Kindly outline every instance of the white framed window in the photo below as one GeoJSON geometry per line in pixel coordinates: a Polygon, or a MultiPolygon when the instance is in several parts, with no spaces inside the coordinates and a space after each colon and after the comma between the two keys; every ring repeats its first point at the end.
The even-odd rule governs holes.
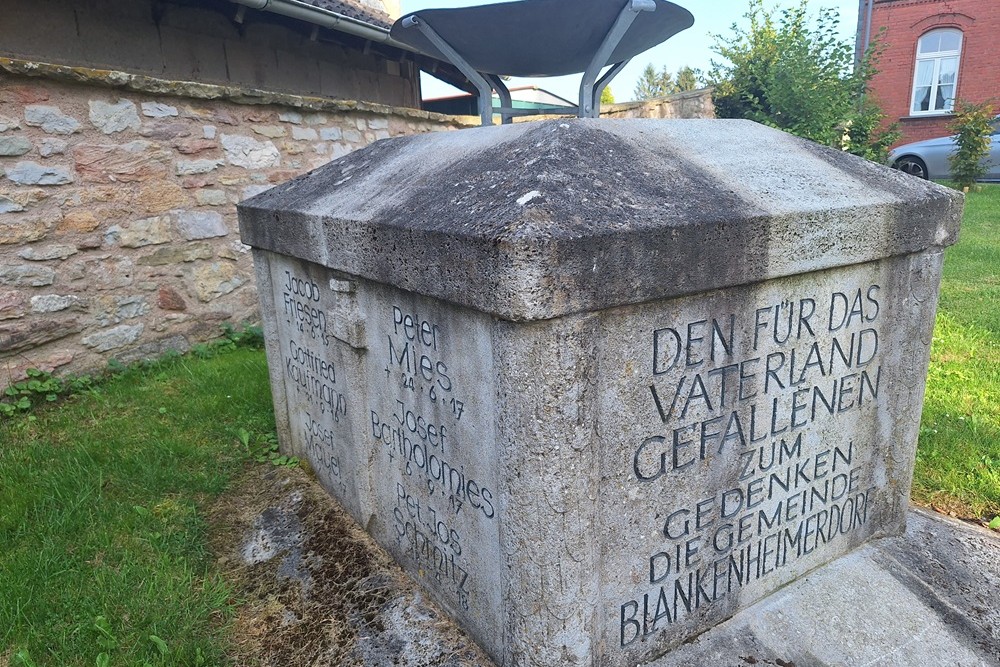
{"type": "Polygon", "coordinates": [[[960,30],[950,28],[934,30],[923,35],[918,41],[911,110],[911,115],[925,115],[949,113],[953,110],[956,96],[959,65],[963,36],[960,30]]]}

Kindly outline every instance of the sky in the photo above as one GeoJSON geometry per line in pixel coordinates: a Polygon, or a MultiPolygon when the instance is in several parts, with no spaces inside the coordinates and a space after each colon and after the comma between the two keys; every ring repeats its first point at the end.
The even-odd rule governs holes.
{"type": "MultiPolygon", "coordinates": [[[[645,66],[650,63],[658,70],[664,66],[673,73],[685,65],[707,71],[713,56],[711,49],[714,34],[730,35],[732,23],[745,24],[743,17],[749,3],[745,0],[673,0],[690,11],[696,17],[694,26],[654,48],[635,57],[611,83],[610,87],[617,102],[632,100],[635,86],[645,66]]],[[[579,74],[570,76],[535,79],[514,78],[507,86],[536,85],[575,102],[578,96],[579,74]]],[[[823,6],[838,9],[841,17],[841,29],[845,37],[853,42],[857,24],[858,0],[809,0],[813,13],[823,6]]],[[[401,0],[401,9],[404,14],[422,9],[454,7],[488,4],[497,4],[492,0],[401,0]]],[[[422,79],[423,96],[427,99],[458,94],[462,92],[424,73],[422,79]]],[[[798,0],[766,0],[765,7],[789,7],[797,4],[798,0]]]]}

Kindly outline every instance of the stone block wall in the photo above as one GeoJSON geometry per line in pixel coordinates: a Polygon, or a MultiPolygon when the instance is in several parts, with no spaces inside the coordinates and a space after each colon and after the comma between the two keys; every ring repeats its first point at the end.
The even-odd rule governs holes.
{"type": "Polygon", "coordinates": [[[237,323],[259,317],[250,254],[238,237],[235,203],[377,140],[399,135],[461,127],[460,121],[417,111],[346,101],[247,93],[221,87],[164,81],[113,72],[57,67],[0,60],[0,388],[23,377],[28,367],[77,373],[103,367],[111,357],[127,362],[218,336],[222,322],[237,323]]]}
{"type": "Polygon", "coordinates": [[[715,118],[715,110],[712,98],[712,87],[679,93],[664,97],[648,100],[608,105],[602,105],[601,118],[650,118],[667,119],[679,118],[684,119],[715,118]]]}

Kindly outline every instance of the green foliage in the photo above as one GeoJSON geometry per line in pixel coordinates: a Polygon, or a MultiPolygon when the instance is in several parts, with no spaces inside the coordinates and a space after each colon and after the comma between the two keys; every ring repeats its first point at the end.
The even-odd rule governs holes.
{"type": "Polygon", "coordinates": [[[716,35],[713,49],[723,60],[713,61],[708,83],[716,89],[713,95],[717,115],[722,118],[741,118],[753,120],[829,146],[874,159],[881,159],[894,139],[891,131],[882,129],[884,116],[876,103],[865,95],[868,84],[877,71],[878,39],[857,69],[853,67],[854,45],[839,37],[839,16],[834,9],[821,9],[814,20],[810,19],[806,0],[790,9],[766,11],[762,0],[750,0],[747,30],[734,23],[731,36],[716,35]]]}
{"type": "Polygon", "coordinates": [[[657,71],[651,63],[646,66],[632,94],[635,100],[644,100],[663,97],[674,93],[697,89],[701,86],[700,75],[699,71],[687,66],[683,67],[677,72],[676,77],[664,67],[657,71]]]}
{"type": "Polygon", "coordinates": [[[898,141],[901,136],[898,123],[893,123],[888,126],[885,125],[885,115],[879,106],[873,103],[866,97],[861,100],[857,112],[847,127],[846,137],[842,148],[851,153],[883,165],[887,160],[890,149],[894,143],[898,141]]]}
{"type": "Polygon", "coordinates": [[[19,413],[26,413],[41,404],[55,402],[61,397],[84,392],[92,388],[95,380],[90,376],[85,375],[62,378],[54,377],[51,373],[32,368],[26,371],[27,378],[8,386],[0,396],[0,419],[11,417],[19,413]]]}
{"type": "Polygon", "coordinates": [[[277,466],[286,466],[293,467],[299,464],[299,457],[282,455],[279,450],[279,443],[275,433],[268,433],[253,437],[250,432],[241,427],[237,432],[238,439],[249,456],[259,463],[270,463],[277,466]]]}
{"type": "Polygon", "coordinates": [[[677,92],[684,92],[698,89],[700,86],[700,77],[698,71],[688,66],[684,66],[677,72],[675,88],[677,92]]]}
{"type": "Polygon", "coordinates": [[[658,72],[650,62],[644,69],[638,81],[634,90],[633,95],[636,100],[645,100],[664,96],[672,93],[674,84],[671,74],[664,68],[658,72]]]}
{"type": "Polygon", "coordinates": [[[956,135],[957,149],[949,156],[952,178],[959,189],[970,187],[987,173],[988,165],[985,159],[990,149],[992,128],[990,124],[994,117],[993,109],[991,103],[972,104],[960,100],[956,105],[956,118],[948,129],[956,135]]]}
{"type": "Polygon", "coordinates": [[[150,364],[131,365],[124,371],[101,379],[95,390],[34,413],[33,418],[0,420],[0,570],[0,653],[16,667],[109,667],[116,665],[224,666],[228,627],[235,602],[232,591],[221,578],[208,547],[209,530],[206,509],[253,457],[231,437],[240,427],[251,433],[273,433],[274,423],[265,356],[261,351],[241,348],[203,361],[188,355],[150,364]]]}
{"type": "Polygon", "coordinates": [[[615,99],[612,91],[610,86],[603,88],[600,100],[600,105],[610,105],[615,103],[615,99]]]}

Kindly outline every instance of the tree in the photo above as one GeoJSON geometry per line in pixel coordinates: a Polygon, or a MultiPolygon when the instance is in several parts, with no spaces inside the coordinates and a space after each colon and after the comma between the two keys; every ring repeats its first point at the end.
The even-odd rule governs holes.
{"type": "Polygon", "coordinates": [[[670,72],[664,66],[658,73],[650,62],[645,68],[636,85],[633,95],[636,100],[645,100],[665,96],[676,92],[676,85],[670,72]]]}
{"type": "Polygon", "coordinates": [[[610,87],[605,87],[602,91],[600,102],[601,105],[610,105],[615,103],[615,99],[610,87]]]}
{"type": "Polygon", "coordinates": [[[854,45],[838,36],[839,16],[834,9],[821,9],[814,21],[810,19],[805,0],[796,7],[779,11],[765,11],[762,0],[750,0],[748,13],[749,29],[743,29],[734,23],[731,36],[715,35],[713,50],[724,60],[713,60],[708,82],[715,88],[713,99],[718,117],[750,119],[832,147],[841,148],[872,159],[882,159],[894,138],[894,128],[883,128],[885,115],[866,91],[875,72],[880,46],[876,40],[859,66],[854,68],[854,45]]]}
{"type": "Polygon", "coordinates": [[[683,66],[678,72],[676,76],[676,88],[677,92],[682,92],[695,90],[701,87],[700,80],[699,71],[687,66],[683,66]]]}
{"type": "Polygon", "coordinates": [[[992,106],[988,103],[976,104],[960,101],[956,105],[957,116],[954,122],[948,127],[956,136],[956,150],[949,157],[952,176],[958,188],[962,189],[970,187],[987,173],[988,166],[984,159],[988,155],[991,143],[992,121],[994,116],[992,106]]]}

